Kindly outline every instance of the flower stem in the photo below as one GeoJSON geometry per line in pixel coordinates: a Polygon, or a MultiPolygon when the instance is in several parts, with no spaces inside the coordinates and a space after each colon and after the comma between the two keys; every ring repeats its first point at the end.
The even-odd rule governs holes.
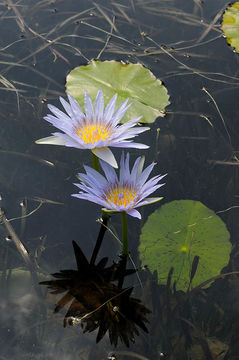
{"type": "Polygon", "coordinates": [[[122,254],[126,256],[128,256],[128,238],[127,221],[127,217],[126,212],[121,212],[122,231],[122,254]]]}
{"type": "Polygon", "coordinates": [[[100,229],[96,243],[91,257],[90,264],[93,265],[94,265],[99,251],[102,244],[103,239],[107,228],[107,223],[109,219],[109,215],[106,212],[102,211],[102,221],[100,229]]]}
{"type": "Polygon", "coordinates": [[[118,282],[118,288],[122,289],[124,279],[126,272],[127,261],[129,253],[128,252],[128,238],[127,221],[127,217],[126,212],[121,212],[122,232],[122,253],[120,263],[120,269],[121,269],[118,282]]]}
{"type": "Polygon", "coordinates": [[[93,168],[97,171],[100,172],[99,160],[97,156],[92,152],[91,151],[92,157],[93,168]]]}

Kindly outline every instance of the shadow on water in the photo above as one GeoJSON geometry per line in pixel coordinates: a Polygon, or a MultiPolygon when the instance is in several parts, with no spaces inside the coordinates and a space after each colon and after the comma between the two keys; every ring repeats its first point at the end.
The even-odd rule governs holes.
{"type": "MultiPolygon", "coordinates": [[[[238,212],[239,183],[238,114],[239,83],[238,68],[238,57],[226,43],[220,29],[221,16],[228,4],[223,0],[198,1],[192,0],[184,2],[178,0],[82,1],[65,0],[10,1],[0,3],[1,36],[0,45],[0,119],[0,188],[1,200],[0,245],[0,359],[65,359],[154,359],[233,360],[239,358],[238,325],[239,294],[238,289],[238,235],[239,231],[238,212]],[[85,152],[74,149],[36,145],[34,141],[49,134],[49,125],[41,119],[47,114],[47,103],[57,104],[59,95],[65,97],[65,76],[76,66],[86,64],[91,58],[103,60],[116,60],[143,64],[164,82],[170,95],[171,104],[166,110],[166,116],[157,120],[143,139],[151,146],[147,153],[148,161],[159,161],[160,173],[168,173],[166,185],[162,191],[166,202],[177,199],[192,199],[200,201],[220,215],[231,234],[232,250],[229,264],[208,288],[198,287],[184,292],[177,290],[171,279],[173,268],[169,274],[166,286],[158,283],[157,274],[141,268],[137,250],[141,226],[156,207],[142,209],[143,218],[142,224],[135,220],[129,223],[129,245],[135,270],[121,270],[122,259],[114,262],[121,249],[116,237],[120,230],[120,222],[116,215],[112,217],[104,241],[99,248],[100,261],[88,262],[94,250],[100,212],[96,205],[78,201],[70,197],[76,173],[90,160],[85,152]],[[74,268],[71,244],[75,239],[79,245],[74,242],[77,270],[60,270],[74,268]],[[61,298],[49,293],[39,282],[49,286],[54,293],[62,293],[61,298]],[[112,265],[106,267],[106,258],[112,265]]],[[[197,271],[196,260],[191,275],[197,271]]],[[[132,156],[137,156],[139,151],[133,150],[132,156]]]]}

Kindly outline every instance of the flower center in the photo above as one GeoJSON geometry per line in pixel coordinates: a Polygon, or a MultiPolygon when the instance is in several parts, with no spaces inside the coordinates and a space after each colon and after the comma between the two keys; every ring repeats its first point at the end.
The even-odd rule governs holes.
{"type": "Polygon", "coordinates": [[[110,138],[111,134],[110,128],[102,124],[85,124],[84,126],[76,128],[75,132],[85,143],[90,144],[88,143],[94,144],[99,141],[102,140],[106,140],[110,138]]]}
{"type": "Polygon", "coordinates": [[[109,204],[110,205],[115,204],[115,205],[127,208],[130,204],[132,208],[136,200],[137,192],[130,187],[126,186],[118,186],[114,188],[106,195],[106,200],[109,204]]]}

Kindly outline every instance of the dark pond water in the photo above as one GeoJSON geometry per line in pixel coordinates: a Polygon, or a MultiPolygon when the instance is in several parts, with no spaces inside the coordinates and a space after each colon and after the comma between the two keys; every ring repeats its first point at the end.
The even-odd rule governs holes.
{"type": "MultiPolygon", "coordinates": [[[[173,0],[87,1],[65,0],[53,1],[13,0],[0,3],[0,104],[0,183],[1,205],[13,229],[28,252],[23,259],[13,240],[14,235],[1,218],[0,232],[0,360],[58,359],[62,360],[85,359],[93,360],[114,359],[239,359],[239,281],[236,273],[217,280],[209,288],[188,295],[158,284],[155,275],[142,268],[137,252],[141,228],[158,204],[142,208],[143,220],[129,219],[129,245],[132,261],[139,270],[137,276],[126,277],[125,286],[134,286],[132,297],[142,300],[141,307],[133,302],[124,314],[139,319],[145,306],[151,310],[152,314],[146,314],[148,334],[138,327],[139,333],[129,347],[119,341],[117,347],[110,343],[108,333],[96,344],[97,330],[83,334],[80,324],[63,327],[63,320],[68,306],[57,314],[53,313],[55,304],[64,293],[57,296],[48,294],[46,287],[36,285],[39,280],[46,280],[48,275],[64,269],[77,269],[71,240],[76,240],[87,258],[91,256],[100,226],[96,220],[102,215],[99,206],[73,198],[75,174],[91,161],[88,152],[62,147],[35,145],[34,140],[50,135],[52,128],[43,118],[47,112],[47,103],[59,105],[58,96],[65,96],[65,77],[74,67],[85,64],[91,59],[127,61],[144,65],[163,81],[169,92],[171,104],[167,108],[165,117],[156,120],[147,134],[140,136],[140,141],[152,145],[147,152],[147,162],[158,161],[156,173],[168,173],[166,184],[159,193],[164,197],[163,204],[170,201],[188,199],[199,201],[219,214],[231,234],[232,251],[230,261],[224,272],[238,272],[239,195],[238,166],[239,146],[238,141],[239,57],[227,44],[220,30],[221,16],[228,4],[225,0],[173,0]],[[112,32],[112,20],[117,28],[112,32]]],[[[116,239],[107,231],[98,259],[108,255],[110,266],[120,253],[121,249],[116,239]]],[[[86,304],[91,302],[92,296],[87,287],[87,266],[81,272],[86,304]]],[[[114,215],[109,226],[119,237],[121,232],[120,216],[114,215]]],[[[120,332],[126,334],[135,318],[120,332]]],[[[133,149],[130,156],[134,159],[141,153],[133,149]]],[[[102,302],[98,301],[94,314],[99,312],[102,302]]],[[[117,308],[113,320],[117,323],[117,308]]]]}

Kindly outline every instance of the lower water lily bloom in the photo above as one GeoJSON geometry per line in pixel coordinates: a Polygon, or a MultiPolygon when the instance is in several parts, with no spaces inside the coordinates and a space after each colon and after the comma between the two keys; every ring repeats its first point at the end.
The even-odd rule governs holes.
{"type": "Polygon", "coordinates": [[[107,163],[100,160],[100,164],[104,172],[105,177],[95,170],[87,166],[84,166],[86,173],[87,174],[79,173],[78,176],[81,181],[81,184],[75,184],[81,191],[77,194],[73,194],[72,196],[90,201],[100,205],[108,211],[125,212],[134,217],[141,219],[141,214],[135,209],[138,207],[156,202],[162,199],[162,197],[156,197],[152,198],[148,196],[163,185],[158,183],[165,175],[158,175],[153,177],[147,181],[148,178],[156,163],[153,163],[143,170],[144,161],[144,157],[139,157],[135,162],[131,171],[129,168],[129,152],[126,156],[122,153],[118,178],[114,168],[107,163]]]}
{"type": "Polygon", "coordinates": [[[66,114],[53,105],[47,105],[53,115],[49,114],[43,118],[63,132],[58,132],[52,133],[53,136],[40,139],[35,142],[38,144],[64,145],[69,147],[73,147],[81,149],[90,149],[96,156],[105,161],[114,167],[118,167],[113,154],[108,147],[134,148],[145,149],[149,146],[139,143],[132,142],[132,138],[141,133],[149,129],[148,127],[135,127],[142,116],[133,119],[121,125],[119,123],[129,107],[128,98],[115,110],[117,94],[115,94],[104,110],[104,99],[102,90],[99,90],[96,98],[94,108],[87,90],[85,93],[85,114],[82,110],[75,98],[68,94],[69,103],[61,97],[59,99],[66,112],[66,114]]]}

